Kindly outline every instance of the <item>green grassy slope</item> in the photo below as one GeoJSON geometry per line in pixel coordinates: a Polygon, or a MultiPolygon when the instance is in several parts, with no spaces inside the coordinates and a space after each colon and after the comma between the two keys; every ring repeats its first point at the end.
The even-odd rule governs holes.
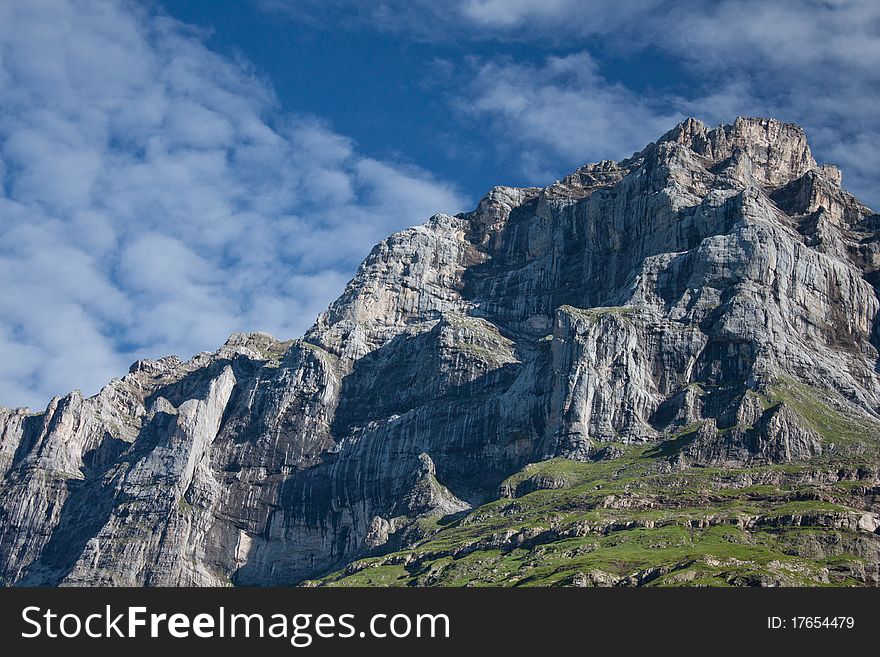
{"type": "Polygon", "coordinates": [[[735,469],[702,467],[674,468],[670,459],[687,441],[691,427],[661,443],[644,445],[610,444],[613,459],[581,463],[560,458],[530,464],[501,484],[498,498],[453,521],[422,519],[423,538],[406,550],[360,559],[344,569],[307,585],[354,586],[508,586],[715,585],[849,586],[876,584],[880,536],[873,531],[871,514],[880,498],[877,426],[867,420],[850,417],[828,406],[816,391],[784,381],[767,392],[766,404],[787,403],[823,438],[825,453],[806,462],[735,469]]]}

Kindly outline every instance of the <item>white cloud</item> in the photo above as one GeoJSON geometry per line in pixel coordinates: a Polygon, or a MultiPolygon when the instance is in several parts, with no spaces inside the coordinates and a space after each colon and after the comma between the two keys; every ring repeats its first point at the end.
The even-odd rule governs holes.
{"type": "Polygon", "coordinates": [[[529,20],[539,20],[547,16],[557,17],[563,14],[575,13],[577,8],[576,0],[545,0],[539,3],[528,0],[465,0],[459,7],[459,11],[465,16],[480,24],[486,25],[497,28],[507,28],[520,25],[529,20]]]}
{"type": "Polygon", "coordinates": [[[566,171],[566,167],[588,161],[628,156],[670,128],[681,116],[660,112],[633,92],[618,84],[609,84],[599,73],[595,60],[585,52],[561,57],[550,57],[540,66],[507,60],[495,60],[479,64],[465,99],[458,104],[462,112],[489,118],[499,144],[517,144],[522,170],[535,181],[544,181],[566,171]]]}
{"type": "Polygon", "coordinates": [[[592,0],[588,3],[578,0],[459,0],[454,11],[463,19],[471,22],[473,31],[493,30],[499,36],[520,40],[538,39],[554,41],[568,38],[574,35],[585,36],[605,33],[623,28],[635,19],[642,19],[669,4],[663,0],[592,0]]]}
{"type": "Polygon", "coordinates": [[[52,396],[77,387],[90,394],[112,377],[122,375],[133,358],[174,353],[184,356],[216,347],[234,330],[266,330],[285,338],[299,335],[338,292],[371,245],[392,231],[421,221],[437,211],[457,212],[467,203],[455,189],[412,167],[370,159],[316,118],[282,114],[270,88],[243,64],[231,62],[205,48],[200,34],[185,25],[121,0],[50,1],[0,2],[0,290],[0,404],[41,406],[52,396]]]}

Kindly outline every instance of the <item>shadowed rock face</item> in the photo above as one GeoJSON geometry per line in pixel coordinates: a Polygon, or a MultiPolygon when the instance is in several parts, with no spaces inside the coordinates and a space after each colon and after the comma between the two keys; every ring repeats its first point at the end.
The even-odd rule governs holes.
{"type": "Polygon", "coordinates": [[[173,585],[290,584],[330,572],[365,554],[400,549],[424,537],[425,520],[458,516],[498,496],[500,483],[529,463],[560,456],[584,462],[604,458],[611,444],[679,442],[663,461],[667,469],[707,466],[736,467],[800,462],[842,447],[822,419],[772,393],[781,388],[801,391],[864,428],[865,439],[877,439],[880,416],[878,293],[880,262],[880,218],[842,189],[839,170],[815,163],[801,128],[771,119],[741,119],[713,130],[690,118],[626,161],[593,163],[546,188],[495,187],[470,214],[433,216],[427,223],[393,235],[375,247],[344,291],[302,339],[282,343],[265,334],[236,334],[219,350],[182,362],[175,358],[138,362],[91,399],[76,392],[53,400],[42,414],[0,408],[0,583],[11,584],[173,585]]]}

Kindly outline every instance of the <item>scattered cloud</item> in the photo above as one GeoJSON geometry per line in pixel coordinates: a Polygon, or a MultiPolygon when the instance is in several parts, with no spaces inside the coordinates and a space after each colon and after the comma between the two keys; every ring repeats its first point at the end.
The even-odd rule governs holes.
{"type": "MultiPolygon", "coordinates": [[[[448,3],[395,0],[364,4],[351,0],[321,1],[321,15],[351,29],[389,30],[404,38],[461,44],[463,49],[484,43],[528,43],[532,53],[517,59],[484,53],[476,67],[463,67],[471,76],[450,80],[450,90],[465,87],[472,95],[456,105],[472,104],[464,114],[490,123],[496,135],[504,135],[500,147],[521,161],[524,173],[536,183],[553,170],[555,176],[590,159],[622,157],[671,126],[666,119],[690,114],[711,123],[727,123],[738,115],[770,116],[804,125],[818,158],[842,166],[845,184],[870,205],[880,206],[877,172],[880,168],[880,27],[880,4],[874,0],[599,0],[587,4],[578,0],[458,0],[448,3]],[[636,69],[656,53],[664,55],[676,69],[671,78],[685,75],[695,83],[686,91],[666,89],[661,82],[637,93],[603,78],[600,65],[607,56],[636,69]],[[546,53],[536,61],[534,52],[546,53]]],[[[300,0],[258,0],[266,10],[285,13],[296,21],[307,15],[318,21],[317,3],[300,0]]]]}
{"type": "Polygon", "coordinates": [[[270,87],[243,63],[231,61],[208,50],[197,30],[123,0],[0,2],[0,286],[0,404],[43,406],[51,395],[77,388],[91,394],[139,356],[188,355],[220,344],[236,330],[267,330],[283,338],[299,335],[339,291],[371,246],[390,232],[420,222],[437,211],[459,211],[468,204],[454,188],[413,167],[366,158],[355,145],[316,118],[283,114],[270,87]]]}
{"type": "MultiPolygon", "coordinates": [[[[654,138],[662,132],[652,128],[673,116],[694,115],[712,124],[729,122],[738,115],[772,116],[804,125],[818,159],[842,166],[846,185],[869,204],[880,205],[877,172],[880,168],[880,37],[880,4],[870,0],[798,1],[723,0],[719,2],[669,2],[649,4],[602,34],[603,20],[581,32],[582,44],[601,34],[606,48],[617,53],[662,51],[697,81],[689,93],[672,93],[660,87],[638,95],[618,85],[608,85],[596,71],[595,61],[586,52],[548,58],[542,68],[505,61],[481,69],[475,78],[478,95],[475,105],[496,116],[496,125],[522,126],[524,111],[530,124],[556,117],[556,129],[523,132],[523,149],[531,153],[543,140],[545,158],[575,166],[572,149],[583,148],[583,160],[597,157],[578,135],[592,133],[607,150],[605,157],[618,157],[629,153],[628,130],[646,134],[639,125],[651,126],[654,138]],[[511,98],[531,97],[534,101],[518,112],[498,99],[498,84],[505,85],[511,98]],[[607,112],[609,123],[617,116],[630,125],[610,125],[602,135],[595,117],[607,112]],[[570,72],[566,79],[547,73],[584,64],[585,75],[570,72]],[[491,71],[498,83],[492,84],[485,71],[491,71]]],[[[572,30],[567,3],[518,1],[512,14],[502,12],[505,3],[475,0],[464,5],[478,7],[484,22],[506,35],[512,26],[531,19],[527,32],[535,37],[557,26],[563,33],[572,30]]],[[[639,66],[639,59],[630,54],[632,65],[639,66]]]]}

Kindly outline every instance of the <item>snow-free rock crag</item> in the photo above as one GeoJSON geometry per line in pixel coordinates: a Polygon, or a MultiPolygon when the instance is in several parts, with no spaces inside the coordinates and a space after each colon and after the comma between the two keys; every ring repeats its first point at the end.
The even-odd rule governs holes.
{"type": "Polygon", "coordinates": [[[218,350],[183,362],[173,357],[135,363],[128,374],[86,400],[77,392],[52,400],[44,413],[0,409],[0,581],[6,585],[441,584],[641,585],[646,584],[875,584],[880,580],[880,376],[879,365],[880,218],[843,189],[837,168],[816,163],[801,128],[774,120],[742,118],[713,130],[690,118],[628,160],[587,165],[547,188],[495,187],[471,213],[436,216],[377,244],[344,291],[302,339],[282,343],[265,334],[237,334],[218,350]]]}

